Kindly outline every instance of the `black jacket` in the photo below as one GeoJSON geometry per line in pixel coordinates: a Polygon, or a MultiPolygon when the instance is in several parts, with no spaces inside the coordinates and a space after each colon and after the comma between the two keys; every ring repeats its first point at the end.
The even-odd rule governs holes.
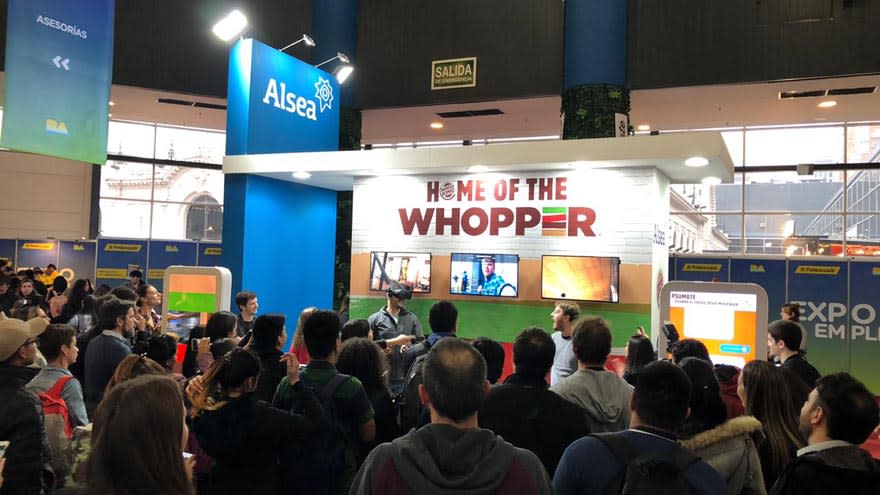
{"type": "Polygon", "coordinates": [[[272,403],[275,392],[279,384],[286,376],[286,364],[280,361],[283,354],[280,350],[275,349],[259,351],[252,346],[252,350],[256,352],[260,359],[262,368],[259,377],[256,389],[254,393],[258,399],[268,403],[272,403]]]}
{"type": "Polygon", "coordinates": [[[815,383],[821,375],[801,354],[796,354],[789,357],[781,366],[781,368],[789,370],[795,374],[812,389],[815,385],[815,383]]]}
{"type": "Polygon", "coordinates": [[[771,495],[827,495],[837,493],[848,495],[877,495],[880,491],[880,462],[872,458],[869,453],[856,446],[836,447],[799,456],[788,465],[770,492],[771,495]]]}
{"type": "Polygon", "coordinates": [[[549,390],[546,381],[542,378],[529,378],[515,373],[508,377],[504,384],[493,387],[481,407],[478,417],[480,427],[491,430],[515,446],[529,450],[536,454],[552,478],[563,452],[568,446],[577,439],[590,433],[587,427],[588,422],[584,410],[549,390]]]}
{"type": "Polygon", "coordinates": [[[41,402],[33,393],[25,390],[24,386],[38,373],[38,369],[0,364],[0,440],[10,441],[10,445],[6,451],[6,462],[3,474],[3,485],[0,489],[0,495],[39,495],[51,493],[51,488],[54,484],[54,474],[51,467],[49,446],[45,430],[41,402]]]}
{"type": "Polygon", "coordinates": [[[271,495],[295,493],[295,487],[282,487],[279,460],[319,429],[330,428],[329,422],[312,391],[300,381],[293,388],[304,407],[305,415],[295,415],[272,407],[256,398],[255,394],[249,394],[233,400],[218,410],[204,411],[193,420],[192,428],[202,449],[214,459],[209,490],[210,495],[231,495],[248,494],[271,495]]]}

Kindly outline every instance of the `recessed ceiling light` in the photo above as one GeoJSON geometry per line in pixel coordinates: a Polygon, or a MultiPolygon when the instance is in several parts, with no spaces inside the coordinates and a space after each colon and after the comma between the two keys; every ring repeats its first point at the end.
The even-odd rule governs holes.
{"type": "Polygon", "coordinates": [[[697,156],[689,158],[685,161],[685,165],[689,167],[703,167],[709,164],[709,160],[703,157],[697,156]]]}
{"type": "Polygon", "coordinates": [[[489,170],[487,166],[481,165],[474,165],[470,167],[469,167],[468,171],[472,173],[483,173],[488,171],[489,170]]]}
{"type": "Polygon", "coordinates": [[[646,131],[650,130],[650,125],[646,124],[642,124],[637,127],[637,130],[642,131],[646,131]]]}
{"type": "Polygon", "coordinates": [[[112,117],[112,113],[108,113],[108,117],[112,117]]]}
{"type": "Polygon", "coordinates": [[[113,106],[116,104],[112,101],[110,101],[108,102],[109,106],[113,106]]]}
{"type": "Polygon", "coordinates": [[[294,178],[303,180],[308,179],[311,177],[311,173],[304,171],[296,171],[298,172],[293,172],[292,175],[294,178]]]}
{"type": "Polygon", "coordinates": [[[444,128],[444,124],[441,122],[434,121],[436,122],[430,122],[430,127],[433,129],[442,129],[444,128]]]}
{"type": "Polygon", "coordinates": [[[826,100],[828,101],[823,101],[818,104],[818,108],[831,108],[836,106],[837,102],[834,100],[826,100]]]}
{"type": "Polygon", "coordinates": [[[710,186],[717,185],[721,184],[722,182],[720,178],[712,176],[702,178],[701,183],[704,185],[710,186]]]}

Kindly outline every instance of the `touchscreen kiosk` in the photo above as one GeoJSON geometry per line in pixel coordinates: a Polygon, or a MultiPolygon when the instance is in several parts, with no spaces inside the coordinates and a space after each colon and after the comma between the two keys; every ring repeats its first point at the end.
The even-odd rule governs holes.
{"type": "Polygon", "coordinates": [[[231,287],[231,272],[225,267],[201,267],[172,265],[166,269],[164,275],[164,293],[162,299],[162,332],[175,332],[182,342],[188,341],[191,330],[199,325],[205,325],[212,312],[230,309],[231,287]]]}
{"type": "MultiPolygon", "coordinates": [[[[661,317],[665,323],[674,325],[681,339],[691,338],[702,341],[706,346],[714,364],[730,364],[741,368],[748,362],[756,359],[765,360],[767,356],[767,294],[760,285],[745,283],[676,282],[668,282],[661,291],[661,317]]],[[[663,331],[658,333],[658,356],[666,358],[669,343],[663,331]]]]}

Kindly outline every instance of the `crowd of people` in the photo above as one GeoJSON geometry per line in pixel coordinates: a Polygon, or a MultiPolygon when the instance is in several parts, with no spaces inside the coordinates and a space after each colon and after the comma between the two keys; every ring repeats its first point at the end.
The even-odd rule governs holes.
{"type": "Polygon", "coordinates": [[[512,345],[514,372],[501,381],[506,350],[489,337],[468,341],[457,337],[459,310],[452,301],[435,302],[428,313],[428,336],[416,314],[406,309],[407,291],[392,283],[383,306],[367,319],[348,319],[348,304],[340,311],[306,307],[297,318],[292,347],[284,349],[289,334],[284,314],[258,314],[258,295],[245,291],[235,297],[238,314],[223,311],[210,315],[205,326],[194,329],[181,366],[177,362],[177,337],[162,330],[160,293],[134,272],[127,287],[93,289],[86,279],[68,286],[46,278],[27,272],[0,277],[0,281],[0,444],[8,445],[1,461],[0,495],[67,493],[95,495],[288,494],[483,494],[697,493],[701,494],[880,493],[880,464],[859,446],[874,433],[880,419],[875,396],[846,372],[820,376],[803,355],[801,326],[787,319],[771,323],[768,338],[769,354],[780,362],[752,361],[741,368],[713,363],[705,344],[692,338],[673,343],[668,356],[657,356],[641,328],[627,343],[625,367],[613,372],[608,366],[613,334],[605,320],[581,314],[578,304],[560,300],[549,317],[553,332],[532,326],[521,331],[512,345]]]}

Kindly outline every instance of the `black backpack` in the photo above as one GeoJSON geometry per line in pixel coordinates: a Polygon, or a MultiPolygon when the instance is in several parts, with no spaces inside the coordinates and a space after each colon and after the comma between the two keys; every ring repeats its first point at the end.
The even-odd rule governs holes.
{"type": "MultiPolygon", "coordinates": [[[[343,429],[343,423],[337,413],[334,396],[339,387],[351,378],[351,376],[338,373],[320,389],[308,381],[305,376],[301,378],[314,392],[332,427],[315,433],[301,454],[292,464],[295,468],[290,479],[291,487],[295,487],[303,493],[316,494],[327,494],[336,492],[335,486],[342,478],[346,466],[345,449],[347,442],[343,429]]],[[[291,408],[292,412],[300,414],[304,412],[296,400],[291,408]]]]}
{"type": "Polygon", "coordinates": [[[684,477],[685,469],[701,459],[679,444],[671,453],[664,455],[639,451],[618,433],[591,434],[600,441],[624,464],[624,468],[618,476],[609,483],[608,488],[617,487],[617,490],[605,490],[623,495],[649,494],[654,495],[681,495],[698,493],[684,477]]]}
{"type": "Polygon", "coordinates": [[[395,413],[400,432],[406,433],[411,429],[421,427],[422,417],[427,413],[418,394],[418,389],[422,381],[422,370],[423,364],[431,345],[427,339],[413,347],[418,348],[416,357],[406,374],[402,391],[394,399],[395,413]]]}

